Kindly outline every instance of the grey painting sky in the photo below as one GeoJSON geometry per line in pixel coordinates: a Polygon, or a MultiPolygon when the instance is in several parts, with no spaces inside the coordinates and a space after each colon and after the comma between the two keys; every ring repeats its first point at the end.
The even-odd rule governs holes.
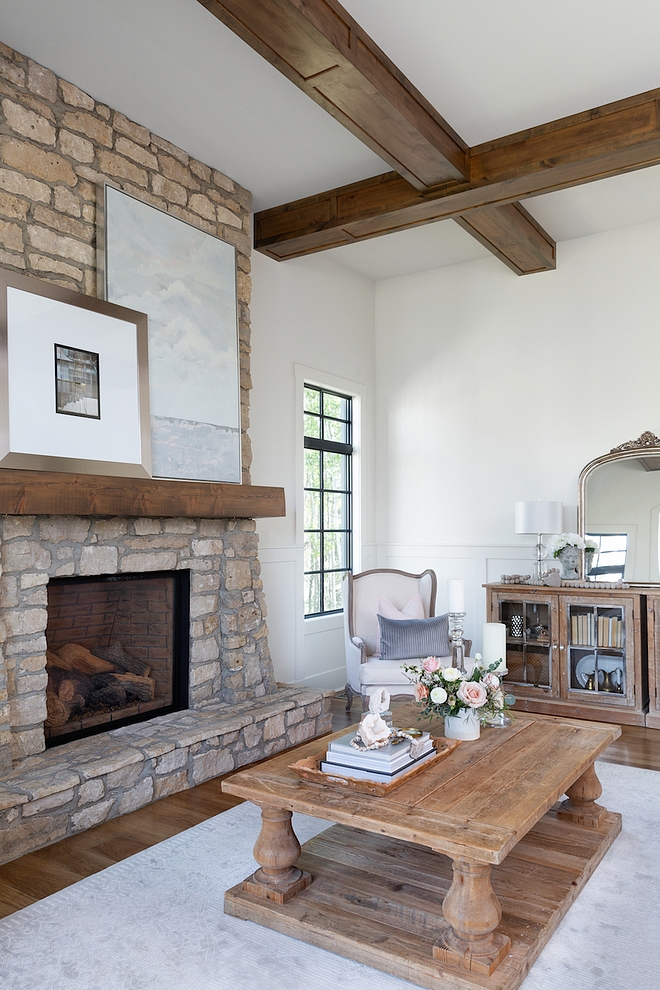
{"type": "Polygon", "coordinates": [[[232,246],[185,223],[113,189],[107,188],[107,296],[110,301],[149,314],[149,367],[151,414],[237,428],[239,424],[234,250],[232,246]]]}

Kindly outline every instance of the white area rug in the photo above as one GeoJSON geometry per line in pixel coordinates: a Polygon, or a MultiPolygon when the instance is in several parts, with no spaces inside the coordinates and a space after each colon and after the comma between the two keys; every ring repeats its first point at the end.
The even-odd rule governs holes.
{"type": "MultiPolygon", "coordinates": [[[[412,984],[223,913],[223,891],[241,880],[255,867],[251,852],[259,827],[259,810],[244,804],[80,882],[0,921],[0,987],[15,990],[238,990],[411,990],[412,984]]],[[[623,830],[523,983],[524,990],[654,990],[660,986],[660,773],[599,763],[599,774],[604,786],[602,804],[623,814],[623,830]]],[[[328,826],[325,822],[294,815],[294,828],[302,843],[328,826]]]]}

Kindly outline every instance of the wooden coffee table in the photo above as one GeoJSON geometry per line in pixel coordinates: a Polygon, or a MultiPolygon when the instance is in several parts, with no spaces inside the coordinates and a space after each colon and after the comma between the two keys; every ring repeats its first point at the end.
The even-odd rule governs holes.
{"type": "MultiPolygon", "coordinates": [[[[346,733],[346,729],[245,770],[224,781],[222,789],[260,805],[263,827],[253,850],[261,869],[225,894],[225,911],[430,988],[490,987],[509,990],[519,986],[530,967],[622,827],[620,817],[595,803],[602,790],[592,764],[620,732],[619,726],[524,713],[515,717],[511,729],[485,728],[479,740],[466,743],[384,798],[354,793],[300,779],[289,768],[290,763],[326,749],[328,740],[346,733]],[[338,823],[300,847],[290,823],[293,811],[338,823]]],[[[415,725],[416,707],[404,706],[395,712],[395,724],[415,725]]]]}

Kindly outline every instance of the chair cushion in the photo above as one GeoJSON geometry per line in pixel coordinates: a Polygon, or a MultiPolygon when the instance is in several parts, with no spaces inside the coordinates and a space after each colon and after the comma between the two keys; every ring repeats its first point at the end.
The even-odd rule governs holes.
{"type": "Polygon", "coordinates": [[[421,619],[425,618],[424,606],[420,595],[417,594],[400,610],[387,598],[381,595],[379,596],[378,605],[378,613],[384,617],[391,620],[421,619]]]}
{"type": "Polygon", "coordinates": [[[380,633],[380,656],[383,661],[398,661],[430,656],[447,656],[451,651],[449,642],[448,615],[445,615],[423,619],[392,620],[378,614],[380,633]]]}
{"type": "MultiPolygon", "coordinates": [[[[401,668],[399,664],[377,659],[373,659],[360,666],[360,684],[365,685],[373,685],[381,687],[402,686],[408,686],[412,695],[414,684],[401,668]]],[[[447,665],[451,665],[451,656],[443,657],[447,665]]],[[[414,658],[420,660],[426,658],[414,658]]]]}

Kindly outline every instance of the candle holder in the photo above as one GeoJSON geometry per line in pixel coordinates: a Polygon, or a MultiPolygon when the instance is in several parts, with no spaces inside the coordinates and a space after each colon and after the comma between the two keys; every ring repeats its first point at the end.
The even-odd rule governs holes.
{"type": "Polygon", "coordinates": [[[465,652],[463,636],[463,624],[466,612],[449,612],[452,656],[452,665],[462,670],[464,669],[465,652]]]}

